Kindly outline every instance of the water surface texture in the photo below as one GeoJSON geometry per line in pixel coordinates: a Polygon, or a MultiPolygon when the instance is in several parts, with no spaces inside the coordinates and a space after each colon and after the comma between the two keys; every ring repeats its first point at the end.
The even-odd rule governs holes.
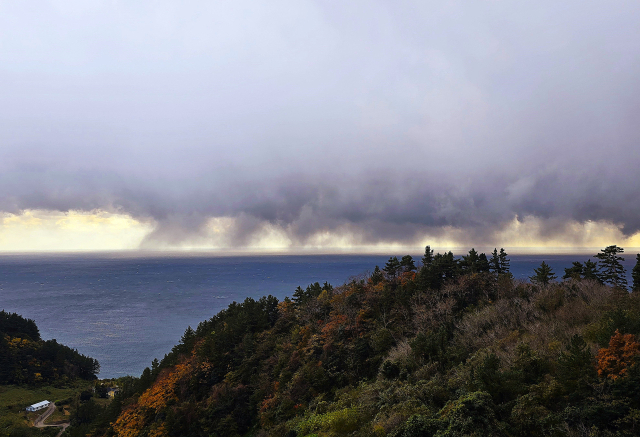
{"type": "MultiPolygon", "coordinates": [[[[107,378],[129,375],[139,376],[143,369],[155,358],[162,358],[179,340],[187,326],[196,327],[199,322],[211,317],[232,302],[271,294],[280,299],[291,295],[298,285],[305,287],[310,283],[327,281],[334,285],[340,285],[351,278],[372,271],[375,265],[383,266],[388,256],[370,255],[265,256],[235,257],[143,257],[103,255],[9,256],[0,256],[0,308],[35,320],[44,339],[54,338],[86,355],[98,359],[101,365],[100,377],[107,378]]],[[[528,278],[544,259],[560,277],[572,261],[583,261],[589,258],[583,255],[512,255],[511,270],[516,278],[528,278]]],[[[635,254],[626,254],[625,265],[629,272],[635,262],[635,254]]]]}

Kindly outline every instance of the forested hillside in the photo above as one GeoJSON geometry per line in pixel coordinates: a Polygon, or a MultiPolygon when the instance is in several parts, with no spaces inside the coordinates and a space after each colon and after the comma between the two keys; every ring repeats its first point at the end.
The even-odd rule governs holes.
{"type": "Polygon", "coordinates": [[[89,380],[96,379],[96,375],[99,371],[99,365],[96,360],[82,355],[75,350],[58,343],[54,340],[42,340],[35,322],[14,313],[9,313],[2,310],[0,314],[0,384],[34,385],[51,384],[63,384],[77,378],[89,380]]]}
{"type": "Polygon", "coordinates": [[[460,259],[450,253],[433,255],[428,246],[419,268],[411,257],[391,258],[383,269],[375,268],[372,274],[336,288],[315,283],[279,303],[273,296],[233,304],[192,331],[190,327],[172,352],[125,387],[110,408],[84,421],[82,434],[129,436],[411,436],[638,435],[640,423],[640,294],[627,292],[624,274],[615,263],[621,249],[611,245],[592,261],[574,263],[561,280],[544,264],[534,271],[530,282],[515,281],[509,272],[509,259],[503,250],[488,257],[473,250],[460,259]]]}

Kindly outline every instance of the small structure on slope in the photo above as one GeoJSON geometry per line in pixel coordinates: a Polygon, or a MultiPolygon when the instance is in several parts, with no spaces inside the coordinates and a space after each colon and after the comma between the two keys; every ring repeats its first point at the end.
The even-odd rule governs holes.
{"type": "Polygon", "coordinates": [[[48,407],[51,403],[50,401],[46,400],[33,404],[26,408],[26,411],[32,412],[40,410],[48,407]]]}

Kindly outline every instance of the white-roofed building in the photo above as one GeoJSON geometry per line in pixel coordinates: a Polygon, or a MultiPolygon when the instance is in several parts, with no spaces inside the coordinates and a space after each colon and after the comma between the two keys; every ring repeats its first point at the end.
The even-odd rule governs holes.
{"type": "Polygon", "coordinates": [[[46,408],[52,403],[47,400],[45,400],[31,405],[25,409],[31,412],[40,410],[41,409],[46,408]]]}

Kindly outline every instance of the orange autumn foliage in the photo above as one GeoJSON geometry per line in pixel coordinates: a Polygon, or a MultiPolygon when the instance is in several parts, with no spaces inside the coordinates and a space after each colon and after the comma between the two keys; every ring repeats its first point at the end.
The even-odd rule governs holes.
{"type": "Polygon", "coordinates": [[[409,271],[401,274],[400,278],[399,276],[400,283],[402,286],[406,286],[409,282],[415,281],[417,276],[417,273],[413,271],[409,271]]]}
{"type": "Polygon", "coordinates": [[[335,332],[341,327],[348,327],[348,319],[346,315],[342,314],[332,314],[332,315],[327,322],[322,328],[322,335],[324,340],[327,341],[331,338],[335,336],[335,332]]]}
{"type": "Polygon", "coordinates": [[[191,372],[191,363],[187,362],[176,365],[170,372],[161,375],[153,386],[144,392],[140,397],[138,401],[139,405],[157,410],[165,406],[169,400],[177,400],[176,387],[178,382],[184,377],[191,372]]]}
{"type": "Polygon", "coordinates": [[[135,405],[132,406],[124,410],[119,416],[117,421],[112,425],[116,435],[120,437],[134,437],[140,434],[145,424],[146,420],[142,410],[135,405]]]}
{"type": "Polygon", "coordinates": [[[637,356],[640,355],[640,345],[632,334],[621,334],[617,329],[609,341],[609,347],[600,349],[596,356],[597,364],[597,372],[600,377],[607,377],[614,380],[625,375],[628,369],[634,363],[637,356]]]}
{"type": "MultiPolygon", "coordinates": [[[[141,395],[136,404],[131,406],[121,413],[117,420],[112,426],[117,436],[122,437],[133,437],[139,435],[146,425],[148,425],[147,420],[150,411],[154,413],[166,407],[169,401],[178,401],[178,384],[193,371],[193,359],[179,364],[161,374],[152,386],[141,395]]],[[[152,427],[150,431],[150,435],[160,437],[165,435],[164,426],[152,427]]]]}
{"type": "Polygon", "coordinates": [[[292,315],[294,315],[293,314],[295,310],[295,303],[289,300],[284,300],[280,302],[279,302],[277,306],[278,310],[283,316],[292,315]]]}

